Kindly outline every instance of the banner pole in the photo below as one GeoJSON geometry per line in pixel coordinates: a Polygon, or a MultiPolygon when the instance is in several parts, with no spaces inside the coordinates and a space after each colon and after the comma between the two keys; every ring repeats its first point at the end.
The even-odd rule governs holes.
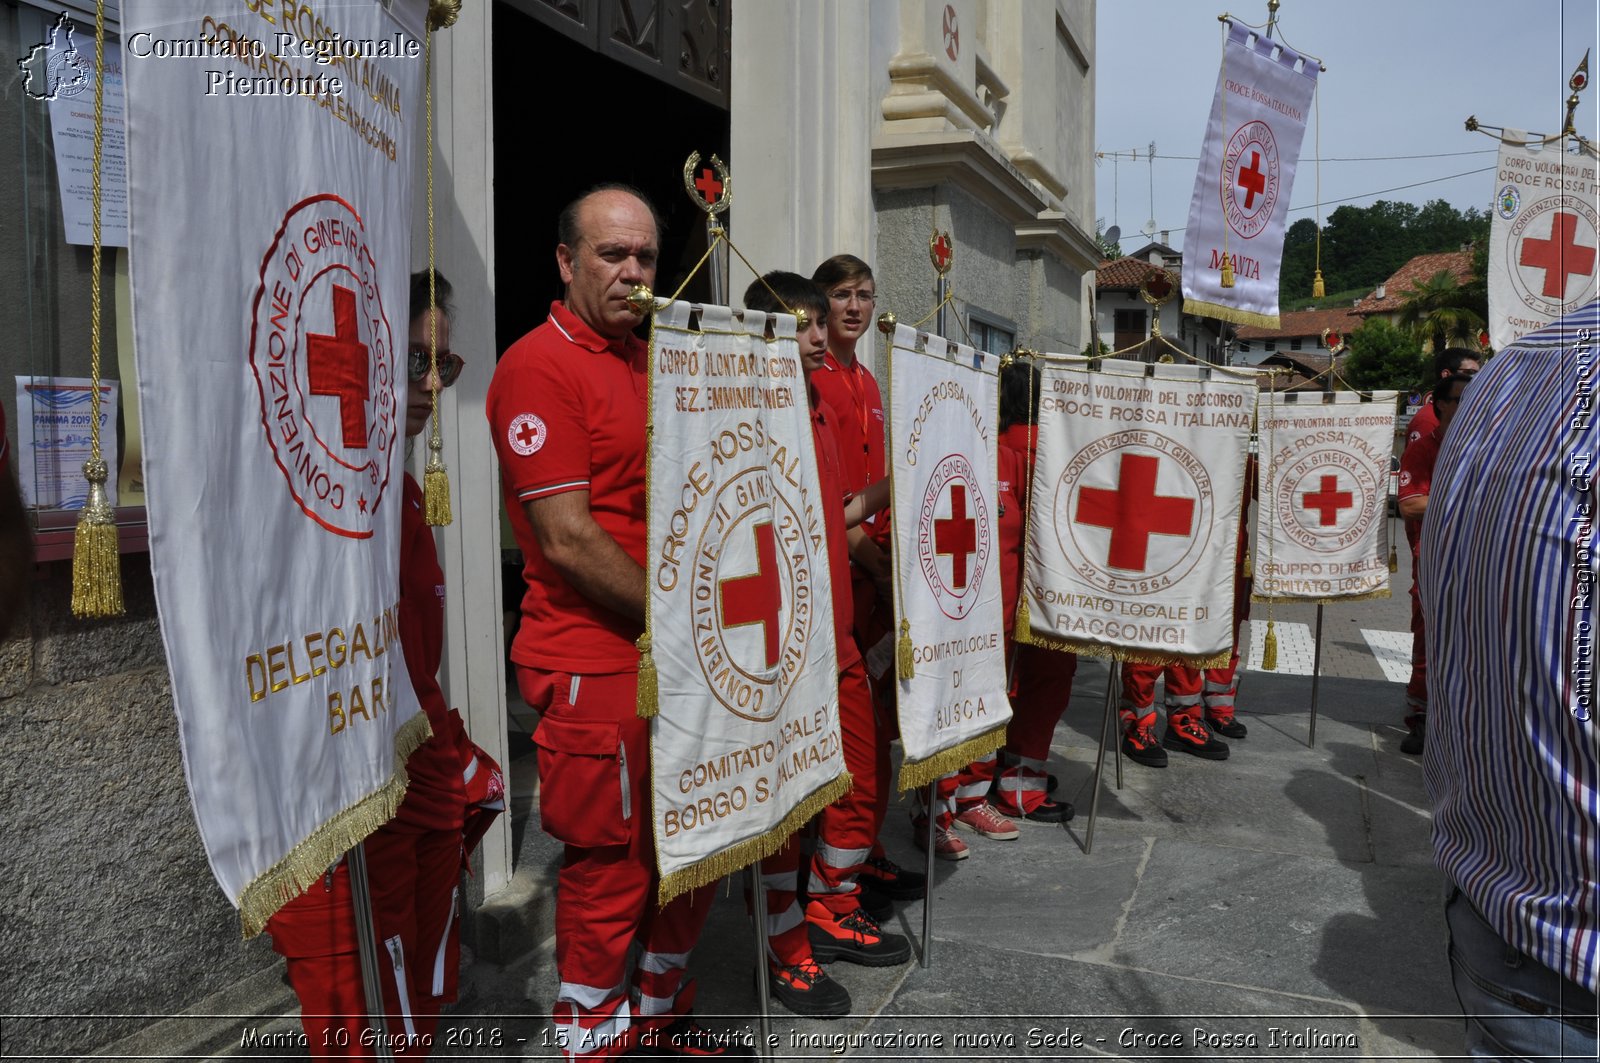
{"type": "Polygon", "coordinates": [[[1316,612],[1315,644],[1308,741],[1308,748],[1314,748],[1315,743],[1320,677],[1320,664],[1322,653],[1322,641],[1324,605],[1318,604],[1316,612]]]}
{"type": "Polygon", "coordinates": [[[378,1040],[374,1047],[377,1060],[393,1060],[382,1000],[381,985],[377,955],[377,940],[363,843],[358,843],[346,853],[352,896],[352,905],[358,941],[363,989],[369,1020],[378,1040]]]}
{"type": "MultiPolygon", "coordinates": [[[[1101,792],[1101,782],[1108,738],[1110,734],[1112,717],[1115,710],[1115,692],[1120,676],[1120,662],[1111,661],[1108,668],[1106,693],[1101,731],[1095,769],[1092,780],[1093,788],[1084,845],[1085,856],[1091,854],[1101,792]]],[[[1121,789],[1121,762],[1119,753],[1117,761],[1118,788],[1121,789]]]]}
{"type": "Polygon", "coordinates": [[[770,1011],[768,1005],[770,990],[766,951],[768,916],[764,886],[760,872],[760,862],[746,867],[747,882],[753,898],[753,917],[756,931],[755,938],[758,998],[761,1003],[758,1013],[759,1042],[757,1046],[758,1059],[770,1059],[770,1011]]]}

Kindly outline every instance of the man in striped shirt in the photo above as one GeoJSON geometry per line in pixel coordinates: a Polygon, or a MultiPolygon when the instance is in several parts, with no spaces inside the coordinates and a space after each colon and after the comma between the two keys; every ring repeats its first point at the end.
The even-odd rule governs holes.
{"type": "Polygon", "coordinates": [[[1600,301],[1520,340],[1491,361],[1469,387],[1441,448],[1426,514],[1420,579],[1430,664],[1432,722],[1423,762],[1434,809],[1433,856],[1452,884],[1446,909],[1454,983],[1467,1020],[1467,1047],[1478,1058],[1596,1058],[1596,973],[1600,961],[1600,769],[1593,701],[1596,469],[1600,424],[1595,408],[1600,301]]]}

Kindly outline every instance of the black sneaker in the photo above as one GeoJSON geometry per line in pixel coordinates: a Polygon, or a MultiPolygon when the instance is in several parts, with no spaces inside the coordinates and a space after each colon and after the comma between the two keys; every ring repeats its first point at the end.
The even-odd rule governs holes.
{"type": "MultiPolygon", "coordinates": [[[[893,898],[880,889],[876,880],[861,876],[857,881],[859,892],[858,897],[860,906],[864,909],[879,923],[892,918],[895,910],[893,898]]],[[[802,901],[802,909],[806,902],[802,901]]]]}
{"type": "Polygon", "coordinates": [[[1401,752],[1409,755],[1418,756],[1422,755],[1425,749],[1426,729],[1426,717],[1417,717],[1410,725],[1410,730],[1408,734],[1401,742],[1399,747],[1401,752]]]}
{"type": "Polygon", "coordinates": [[[1215,738],[1200,718],[1195,715],[1169,716],[1167,729],[1161,744],[1168,749],[1183,751],[1208,760],[1227,760],[1231,752],[1228,745],[1215,738]]]}
{"type": "Polygon", "coordinates": [[[629,1058],[662,1059],[699,1058],[729,1060],[755,1059],[754,1051],[747,1042],[745,1034],[735,1031],[713,1031],[699,1024],[692,1015],[683,1015],[665,1027],[650,1031],[642,1035],[637,1046],[628,1053],[629,1058]]]}
{"type": "Polygon", "coordinates": [[[781,966],[769,963],[769,979],[772,995],[794,1014],[815,1018],[836,1018],[850,1014],[851,1000],[848,991],[811,958],[801,964],[781,966]]]}
{"type": "Polygon", "coordinates": [[[871,878],[874,887],[893,900],[917,900],[925,897],[927,881],[925,874],[902,868],[887,857],[876,857],[867,859],[858,876],[858,880],[864,882],[871,878]]]}
{"type": "Polygon", "coordinates": [[[1156,768],[1163,768],[1167,766],[1168,758],[1157,739],[1154,729],[1148,726],[1132,726],[1125,732],[1121,746],[1123,754],[1135,762],[1156,768]]]}
{"type": "Polygon", "coordinates": [[[884,932],[865,910],[858,907],[848,914],[836,915],[818,901],[811,901],[807,908],[808,935],[814,959],[822,964],[840,959],[866,966],[893,966],[906,962],[911,956],[910,944],[905,937],[884,932]]]}
{"type": "Polygon", "coordinates": [[[1070,802],[1053,800],[1046,797],[1033,811],[1023,814],[1022,818],[1032,822],[1049,823],[1061,823],[1073,820],[1076,810],[1070,802]]]}
{"type": "Polygon", "coordinates": [[[1205,721],[1213,732],[1230,739],[1241,739],[1246,737],[1248,732],[1247,727],[1230,712],[1225,715],[1207,712],[1205,721]]]}

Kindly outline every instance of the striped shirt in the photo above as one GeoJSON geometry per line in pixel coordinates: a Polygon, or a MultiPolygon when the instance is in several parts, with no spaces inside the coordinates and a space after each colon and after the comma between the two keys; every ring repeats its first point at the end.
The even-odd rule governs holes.
{"type": "Polygon", "coordinates": [[[1600,777],[1593,700],[1596,460],[1600,431],[1595,343],[1600,337],[1600,301],[1527,336],[1492,359],[1469,386],[1441,447],[1425,522],[1420,578],[1432,699],[1424,765],[1434,809],[1434,860],[1510,945],[1594,992],[1600,960],[1600,777]]]}

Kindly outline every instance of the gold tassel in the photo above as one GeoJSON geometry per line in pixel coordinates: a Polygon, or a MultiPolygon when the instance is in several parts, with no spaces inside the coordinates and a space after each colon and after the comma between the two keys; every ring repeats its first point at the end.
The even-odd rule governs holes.
{"type": "Polygon", "coordinates": [[[897,678],[902,681],[908,681],[914,677],[914,649],[910,634],[909,620],[902,618],[899,638],[896,651],[897,678]]]}
{"type": "Polygon", "coordinates": [[[1388,559],[1388,569],[1391,574],[1398,573],[1398,560],[1395,546],[1392,543],[1388,559]]]}
{"type": "Polygon", "coordinates": [[[448,473],[439,450],[430,446],[430,456],[425,468],[424,485],[424,508],[425,520],[428,525],[436,527],[449,526],[453,520],[448,473]]]}
{"type": "Polygon", "coordinates": [[[107,499],[104,485],[108,477],[108,466],[97,457],[85,462],[84,473],[89,482],[89,492],[76,526],[74,538],[72,612],[78,618],[101,618],[123,615],[124,607],[120,574],[120,557],[115,514],[107,499]]]}
{"type": "Polygon", "coordinates": [[[1278,642],[1273,621],[1269,619],[1267,623],[1267,628],[1264,640],[1262,666],[1263,670],[1275,671],[1277,667],[1278,649],[1278,642]]]}
{"type": "Polygon", "coordinates": [[[1224,258],[1221,265],[1221,273],[1220,286],[1225,289],[1232,289],[1235,285],[1235,276],[1233,267],[1230,259],[1224,258]]]}
{"type": "Polygon", "coordinates": [[[1312,297],[1318,299],[1324,298],[1326,293],[1325,283],[1320,269],[1316,269],[1315,275],[1312,287],[1312,297]]]}
{"type": "Polygon", "coordinates": [[[1242,565],[1242,574],[1244,579],[1252,579],[1254,574],[1253,569],[1253,558],[1249,549],[1247,548],[1244,555],[1242,565]]]}
{"type": "Polygon", "coordinates": [[[1023,593],[1020,597],[1014,623],[1014,636],[1031,630],[1031,612],[1027,595],[1023,593]]]}
{"type": "Polygon", "coordinates": [[[659,713],[659,694],[657,669],[653,658],[651,637],[647,631],[636,640],[636,646],[640,652],[638,675],[636,711],[638,717],[644,719],[654,718],[659,713]]]}

